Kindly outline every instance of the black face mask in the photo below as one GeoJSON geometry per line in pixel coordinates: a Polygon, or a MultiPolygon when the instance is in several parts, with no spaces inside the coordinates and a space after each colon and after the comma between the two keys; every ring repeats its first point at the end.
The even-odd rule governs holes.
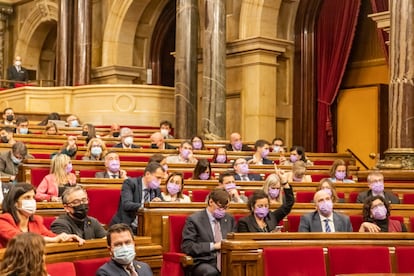
{"type": "Polygon", "coordinates": [[[82,136],[88,136],[88,131],[82,131],[82,136]]]}
{"type": "Polygon", "coordinates": [[[119,137],[120,133],[121,132],[113,132],[112,136],[113,134],[113,137],[119,137]]]}
{"type": "Polygon", "coordinates": [[[7,115],[6,118],[7,121],[11,121],[10,122],[14,120],[14,115],[7,115]]]}
{"type": "Polygon", "coordinates": [[[151,148],[154,149],[158,149],[158,146],[155,144],[151,144],[151,148]]]}
{"type": "Polygon", "coordinates": [[[4,143],[8,143],[9,141],[9,140],[7,136],[1,136],[1,142],[4,143]]]}
{"type": "Polygon", "coordinates": [[[89,205],[87,204],[80,204],[80,205],[72,207],[74,209],[74,213],[72,213],[73,216],[78,219],[81,220],[85,219],[87,215],[89,209],[89,205]]]}

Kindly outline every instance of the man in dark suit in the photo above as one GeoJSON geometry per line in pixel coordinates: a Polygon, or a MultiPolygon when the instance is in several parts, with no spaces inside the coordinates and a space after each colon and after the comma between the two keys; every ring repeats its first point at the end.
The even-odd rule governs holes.
{"type": "Polygon", "coordinates": [[[206,209],[195,213],[188,217],[182,233],[182,241],[181,248],[184,253],[193,257],[195,265],[190,268],[193,275],[220,275],[221,265],[221,257],[220,253],[221,245],[221,240],[226,238],[227,234],[234,231],[235,227],[235,221],[233,217],[225,212],[229,204],[230,199],[228,193],[223,189],[215,189],[210,194],[208,200],[208,205],[206,209]]]}
{"type": "Polygon", "coordinates": [[[227,144],[225,148],[226,148],[227,151],[251,151],[252,149],[246,145],[245,146],[242,142],[241,136],[240,134],[235,132],[230,135],[230,144],[227,144]]]}
{"type": "Polygon", "coordinates": [[[314,194],[314,202],[316,206],[316,211],[308,214],[303,215],[300,220],[299,228],[298,232],[352,232],[352,225],[348,216],[342,214],[336,213],[333,209],[333,205],[331,195],[324,190],[320,190],[314,194]]]}
{"type": "MultiPolygon", "coordinates": [[[[8,80],[18,81],[27,82],[28,80],[28,72],[26,68],[22,67],[21,58],[20,56],[17,56],[16,55],[14,64],[8,68],[7,72],[7,76],[8,80]]],[[[14,88],[15,86],[15,84],[14,83],[10,83],[10,88],[14,88]]]]}
{"type": "Polygon", "coordinates": [[[255,152],[251,158],[247,158],[246,160],[247,160],[249,164],[261,165],[266,164],[273,164],[273,161],[266,158],[270,152],[270,145],[268,141],[261,139],[260,139],[255,142],[255,152]]]}
{"type": "Polygon", "coordinates": [[[120,134],[121,142],[112,146],[115,148],[120,148],[129,149],[136,148],[140,148],[140,146],[133,143],[134,141],[133,135],[133,131],[129,128],[126,127],[122,128],[121,127],[120,134]]]}
{"type": "Polygon", "coordinates": [[[259,174],[249,173],[249,167],[247,161],[243,158],[239,158],[237,159],[236,159],[233,165],[233,167],[235,172],[234,179],[238,181],[261,181],[262,179],[260,175],[259,174]]]}
{"type": "Polygon", "coordinates": [[[165,142],[163,135],[159,132],[156,132],[152,134],[150,138],[151,142],[151,148],[156,149],[163,149],[161,150],[168,149],[175,149],[177,148],[165,142]]]}
{"type": "Polygon", "coordinates": [[[147,165],[144,171],[144,176],[135,178],[127,178],[122,185],[121,194],[117,212],[112,219],[110,224],[125,223],[131,227],[134,233],[136,233],[137,227],[137,210],[142,207],[145,202],[156,201],[162,201],[161,191],[159,187],[161,182],[165,175],[165,171],[160,163],[152,162],[147,165]]]}
{"type": "Polygon", "coordinates": [[[109,151],[105,156],[105,165],[106,171],[104,172],[96,172],[95,177],[96,178],[102,178],[121,179],[126,179],[127,177],[127,173],[126,171],[121,169],[120,166],[120,159],[118,153],[114,151],[109,151]]]}
{"type": "Polygon", "coordinates": [[[99,268],[96,273],[96,276],[111,276],[115,275],[120,276],[152,276],[153,274],[150,267],[147,263],[136,261],[135,258],[136,254],[133,234],[128,225],[122,223],[120,224],[115,224],[109,227],[107,235],[107,243],[111,256],[111,260],[106,263],[99,268]]]}
{"type": "Polygon", "coordinates": [[[383,197],[388,203],[395,204],[399,204],[400,202],[399,198],[396,195],[389,191],[385,191],[384,188],[384,178],[382,174],[378,172],[373,172],[368,175],[367,179],[369,190],[361,192],[358,194],[356,202],[359,203],[364,203],[366,199],[372,196],[376,196],[378,195],[383,197]]]}

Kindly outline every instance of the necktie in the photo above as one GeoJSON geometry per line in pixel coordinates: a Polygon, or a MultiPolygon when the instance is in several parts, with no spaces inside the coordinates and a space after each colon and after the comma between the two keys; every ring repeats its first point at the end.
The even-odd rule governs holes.
{"type": "Polygon", "coordinates": [[[133,263],[132,263],[126,267],[127,271],[129,272],[131,276],[138,276],[138,274],[135,270],[133,266],[133,263]]]}
{"type": "Polygon", "coordinates": [[[118,177],[118,175],[116,174],[112,174],[112,178],[115,179],[119,178],[118,177]]]}
{"type": "Polygon", "coordinates": [[[144,189],[144,202],[149,202],[150,200],[150,194],[148,189],[144,189]]]}
{"type": "Polygon", "coordinates": [[[325,224],[325,232],[331,232],[331,229],[329,225],[329,219],[326,219],[324,220],[325,224]]]}
{"type": "MultiPolygon", "coordinates": [[[[214,243],[221,242],[222,238],[222,234],[221,232],[220,225],[219,221],[215,220],[214,221],[214,243]]],[[[217,251],[217,268],[220,272],[221,270],[221,252],[219,251],[217,251]]]]}
{"type": "Polygon", "coordinates": [[[247,175],[243,175],[242,178],[243,181],[249,181],[249,179],[247,175]]]}

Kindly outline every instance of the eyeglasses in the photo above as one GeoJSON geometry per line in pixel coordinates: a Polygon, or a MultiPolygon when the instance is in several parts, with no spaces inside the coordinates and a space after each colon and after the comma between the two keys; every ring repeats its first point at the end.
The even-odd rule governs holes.
{"type": "Polygon", "coordinates": [[[83,199],[78,199],[74,200],[71,202],[67,203],[67,205],[72,206],[77,206],[81,204],[85,204],[89,203],[89,199],[87,198],[81,198],[83,199]]]}

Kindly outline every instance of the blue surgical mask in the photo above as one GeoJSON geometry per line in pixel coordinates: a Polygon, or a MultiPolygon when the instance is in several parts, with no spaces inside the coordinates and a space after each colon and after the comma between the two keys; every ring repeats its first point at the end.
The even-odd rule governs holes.
{"type": "Polygon", "coordinates": [[[28,134],[28,128],[20,128],[19,131],[20,134],[28,134]]]}
{"type": "Polygon", "coordinates": [[[79,125],[79,124],[78,120],[74,120],[70,122],[70,126],[73,127],[78,127],[79,125]]]}
{"type": "Polygon", "coordinates": [[[100,147],[92,147],[91,152],[92,155],[95,156],[100,156],[102,152],[102,148],[100,147]]]}
{"type": "Polygon", "coordinates": [[[135,258],[136,253],[135,252],[135,246],[132,244],[129,245],[119,246],[114,249],[113,252],[112,259],[116,262],[122,265],[127,265],[131,263],[135,258]]]}
{"type": "Polygon", "coordinates": [[[17,158],[12,154],[11,153],[11,158],[13,163],[17,165],[21,163],[22,161],[22,159],[17,158]]]}

